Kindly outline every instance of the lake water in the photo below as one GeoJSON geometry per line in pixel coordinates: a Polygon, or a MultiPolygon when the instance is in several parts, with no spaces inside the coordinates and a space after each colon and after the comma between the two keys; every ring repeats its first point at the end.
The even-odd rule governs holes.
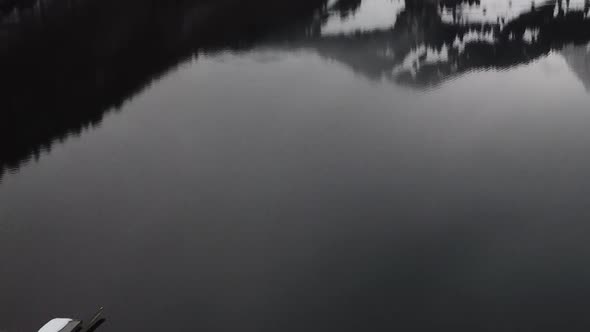
{"type": "Polygon", "coordinates": [[[589,1],[463,1],[360,0],[287,2],[263,0],[256,4],[207,1],[69,1],[54,1],[31,7],[4,9],[0,37],[0,97],[0,332],[35,331],[51,318],[65,316],[85,317],[103,305],[108,320],[98,331],[580,331],[590,329],[590,241],[590,43],[589,1]]]}

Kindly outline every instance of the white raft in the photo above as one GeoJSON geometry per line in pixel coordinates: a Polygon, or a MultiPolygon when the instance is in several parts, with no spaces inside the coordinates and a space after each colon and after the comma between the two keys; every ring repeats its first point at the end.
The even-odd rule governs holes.
{"type": "Polygon", "coordinates": [[[98,312],[90,321],[87,326],[84,326],[82,320],[71,319],[67,318],[57,318],[50,321],[41,328],[38,332],[92,332],[105,321],[102,317],[102,312],[103,308],[100,308],[98,312]]]}

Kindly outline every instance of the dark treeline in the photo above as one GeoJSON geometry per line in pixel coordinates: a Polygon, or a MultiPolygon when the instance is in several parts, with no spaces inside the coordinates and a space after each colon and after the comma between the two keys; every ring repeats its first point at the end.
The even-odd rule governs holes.
{"type": "Polygon", "coordinates": [[[270,32],[285,28],[294,21],[308,20],[326,4],[324,0],[279,1],[273,0],[242,1],[234,0],[179,0],[171,1],[149,0],[41,0],[32,7],[13,7],[5,0],[0,35],[0,104],[0,176],[8,169],[15,168],[47,149],[55,142],[99,123],[106,112],[120,107],[122,103],[180,62],[201,52],[222,48],[242,49],[265,37],[270,32]]]}

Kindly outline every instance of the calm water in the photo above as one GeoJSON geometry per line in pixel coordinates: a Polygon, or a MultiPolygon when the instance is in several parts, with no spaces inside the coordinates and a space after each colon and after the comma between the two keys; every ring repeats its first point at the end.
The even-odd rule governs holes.
{"type": "Polygon", "coordinates": [[[0,22],[0,204],[0,332],[34,331],[55,316],[85,317],[104,305],[108,320],[99,331],[584,331],[590,328],[590,223],[590,33],[589,2],[497,0],[465,1],[358,0],[252,1],[238,3],[198,0],[164,4],[157,0],[57,1],[15,8],[5,1],[0,22]]]}

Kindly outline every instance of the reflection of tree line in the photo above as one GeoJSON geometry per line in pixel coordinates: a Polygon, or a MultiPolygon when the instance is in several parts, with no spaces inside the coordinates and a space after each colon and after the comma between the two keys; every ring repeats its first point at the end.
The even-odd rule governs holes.
{"type": "Polygon", "coordinates": [[[0,178],[7,169],[16,168],[28,159],[36,157],[54,143],[72,135],[77,135],[87,127],[97,125],[108,110],[116,109],[129,98],[180,62],[201,52],[224,48],[237,49],[247,47],[268,34],[295,20],[310,19],[315,11],[324,4],[324,0],[277,1],[273,0],[242,1],[228,0],[65,0],[55,1],[42,0],[46,5],[21,9],[20,20],[9,25],[0,25],[0,122],[0,178]]]}
{"type": "Polygon", "coordinates": [[[0,103],[0,176],[5,169],[18,167],[22,162],[50,148],[53,142],[62,140],[100,122],[106,111],[118,108],[122,103],[180,62],[203,51],[247,48],[271,36],[274,47],[303,47],[316,49],[322,55],[347,64],[356,71],[373,78],[387,78],[405,84],[419,86],[435,85],[468,70],[488,68],[504,68],[529,61],[569,43],[582,43],[590,39],[590,26],[581,11],[568,11],[561,6],[555,15],[556,2],[550,0],[507,23],[456,23],[443,21],[440,14],[442,8],[453,8],[466,3],[477,6],[478,0],[407,0],[392,29],[346,35],[325,36],[321,34],[321,25],[329,14],[335,13],[345,18],[361,8],[362,0],[341,0],[328,10],[327,0],[264,0],[248,1],[226,0],[181,0],[171,1],[149,0],[48,0],[24,1],[0,0],[0,103]],[[451,47],[457,40],[464,40],[473,35],[494,35],[493,41],[473,40],[460,47],[451,47]],[[439,55],[440,61],[427,62],[428,54],[420,54],[420,46],[439,55]],[[526,29],[538,29],[536,39],[531,42],[522,38],[526,29]],[[20,7],[7,10],[3,6],[18,3],[20,7]],[[414,55],[416,61],[406,61],[414,55]]]}
{"type": "MultiPolygon", "coordinates": [[[[462,4],[477,6],[479,1],[442,0],[438,1],[406,1],[404,10],[400,13],[391,29],[338,35],[323,35],[318,31],[312,38],[307,37],[288,46],[312,48],[322,55],[345,64],[357,72],[373,79],[388,79],[406,85],[421,87],[435,86],[450,78],[472,70],[501,69],[529,62],[554,50],[561,50],[565,45],[587,43],[590,39],[590,20],[586,19],[586,14],[590,8],[590,1],[585,0],[582,8],[569,10],[570,1],[546,1],[539,5],[531,5],[528,11],[507,22],[502,18],[485,22],[472,22],[460,20],[457,8],[462,4]],[[443,9],[449,9],[453,14],[453,21],[443,20],[441,13],[443,9]]],[[[358,1],[352,1],[356,6],[333,7],[348,13],[352,7],[358,8],[358,1]]]]}
{"type": "MultiPolygon", "coordinates": [[[[477,35],[488,34],[492,38],[491,42],[478,40],[464,44],[464,49],[451,48],[448,53],[448,60],[427,65],[416,70],[412,76],[407,70],[397,77],[403,83],[422,85],[430,85],[437,84],[452,76],[475,69],[500,68],[507,68],[521,63],[525,63],[547,54],[552,50],[559,50],[569,44],[587,43],[590,39],[590,21],[585,18],[588,11],[590,2],[586,0],[582,10],[568,11],[566,7],[571,1],[549,1],[540,6],[536,7],[505,24],[484,25],[479,28],[475,26],[455,26],[456,34],[461,41],[467,35],[475,31],[477,35]]],[[[426,37],[423,43],[427,45],[432,44],[440,49],[441,44],[451,44],[456,38],[449,38],[430,40],[426,37]]],[[[440,29],[453,30],[447,24],[440,22],[440,29]]]]}

